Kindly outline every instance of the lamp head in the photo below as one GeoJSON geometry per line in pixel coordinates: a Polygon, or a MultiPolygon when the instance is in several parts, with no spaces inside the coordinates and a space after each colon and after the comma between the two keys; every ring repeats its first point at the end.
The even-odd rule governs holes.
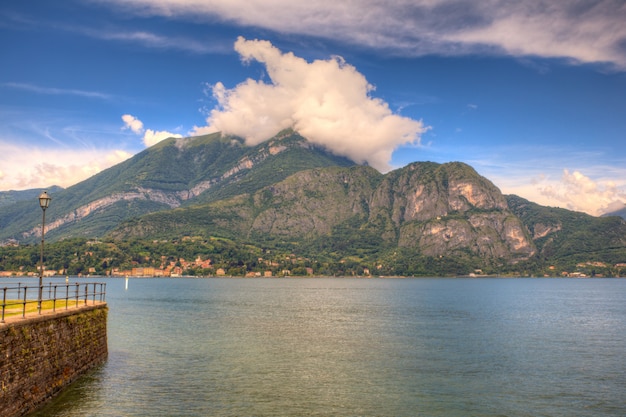
{"type": "Polygon", "coordinates": [[[45,190],[44,192],[40,194],[39,198],[39,202],[40,206],[43,210],[46,210],[48,207],[51,200],[51,198],[47,193],[45,190]]]}

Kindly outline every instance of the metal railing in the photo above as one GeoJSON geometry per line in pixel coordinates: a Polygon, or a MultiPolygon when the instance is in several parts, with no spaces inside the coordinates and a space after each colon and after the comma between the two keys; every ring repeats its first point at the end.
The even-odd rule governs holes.
{"type": "Polygon", "coordinates": [[[44,310],[52,310],[54,313],[58,307],[65,307],[66,310],[72,307],[79,307],[85,305],[105,302],[106,290],[106,283],[51,283],[41,286],[41,304],[38,299],[40,287],[38,285],[32,286],[22,285],[20,282],[11,286],[0,288],[2,293],[1,310],[1,323],[5,323],[5,316],[12,316],[21,315],[24,319],[27,314],[35,311],[39,314],[44,310]]]}

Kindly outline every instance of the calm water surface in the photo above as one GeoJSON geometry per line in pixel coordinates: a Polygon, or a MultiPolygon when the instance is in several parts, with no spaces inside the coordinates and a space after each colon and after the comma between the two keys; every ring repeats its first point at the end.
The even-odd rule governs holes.
{"type": "Polygon", "coordinates": [[[71,386],[62,396],[33,417],[133,416],[541,416],[626,416],[626,279],[308,279],[131,279],[126,291],[123,279],[107,279],[109,311],[109,358],[106,364],[71,386]]]}

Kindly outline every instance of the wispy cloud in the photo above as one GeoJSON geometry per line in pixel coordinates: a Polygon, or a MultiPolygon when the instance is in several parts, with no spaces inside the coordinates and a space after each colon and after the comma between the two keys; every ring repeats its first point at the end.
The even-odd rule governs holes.
{"type": "Polygon", "coordinates": [[[147,31],[127,31],[119,29],[95,30],[84,28],[72,28],[75,30],[94,38],[108,40],[140,44],[145,47],[158,49],[181,50],[197,54],[218,53],[226,53],[227,49],[223,42],[207,41],[203,42],[189,37],[173,36],[169,36],[147,31]]]}
{"type": "Polygon", "coordinates": [[[17,190],[48,187],[54,185],[65,187],[71,186],[129,158],[131,154],[125,151],[112,149],[105,150],[101,149],[46,149],[27,144],[19,145],[0,142],[0,152],[3,156],[2,172],[0,172],[0,190],[17,190]]]}
{"type": "Polygon", "coordinates": [[[2,87],[27,91],[39,94],[52,95],[65,95],[78,96],[88,98],[92,98],[105,100],[109,100],[113,98],[113,95],[95,91],[88,91],[76,89],[69,89],[39,86],[34,84],[22,83],[8,82],[6,83],[0,84],[2,87]]]}
{"type": "Polygon", "coordinates": [[[603,62],[612,63],[624,69],[626,68],[626,51],[622,44],[626,38],[626,4],[622,1],[616,0],[593,1],[575,0],[564,2],[522,1],[518,2],[501,2],[495,7],[478,9],[482,16],[488,17],[487,21],[480,25],[473,25],[445,34],[442,38],[455,42],[466,44],[493,46],[511,55],[522,56],[562,57],[581,62],[603,62]]]}
{"type": "Polygon", "coordinates": [[[474,1],[442,0],[365,0],[354,2],[327,0],[312,0],[304,2],[287,0],[275,0],[271,2],[263,0],[114,0],[118,5],[131,12],[164,16],[170,18],[217,19],[246,26],[254,26],[285,33],[301,34],[332,39],[384,51],[411,56],[430,54],[453,55],[475,53],[566,58],[576,62],[606,62],[622,70],[626,69],[626,49],[624,45],[626,37],[626,4],[621,0],[575,0],[552,2],[540,0],[528,0],[513,2],[506,0],[474,1]]]}
{"type": "MultiPolygon", "coordinates": [[[[7,24],[24,29],[38,30],[44,27],[64,32],[73,33],[96,39],[129,43],[140,45],[148,48],[168,50],[176,50],[200,54],[219,53],[226,54],[232,51],[231,46],[232,38],[219,39],[214,37],[209,39],[199,39],[187,36],[171,35],[145,30],[131,30],[106,23],[96,22],[91,26],[52,20],[37,20],[17,14],[11,14],[4,17],[7,24]]],[[[0,25],[4,22],[0,18],[0,25]]]]}
{"type": "Polygon", "coordinates": [[[136,148],[132,137],[120,131],[118,126],[95,121],[86,114],[57,110],[53,108],[38,112],[28,109],[0,106],[0,168],[3,174],[0,180],[0,190],[37,188],[55,185],[66,187],[81,181],[132,156],[136,148]]]}

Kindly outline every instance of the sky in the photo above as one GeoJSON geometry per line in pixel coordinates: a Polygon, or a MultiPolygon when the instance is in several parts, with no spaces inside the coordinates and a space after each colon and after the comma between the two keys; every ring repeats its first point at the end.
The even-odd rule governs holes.
{"type": "Polygon", "coordinates": [[[3,0],[0,11],[0,191],[73,185],[169,137],[190,137],[217,131],[242,137],[253,146],[290,127],[330,151],[370,165],[384,173],[416,161],[465,162],[507,194],[516,194],[537,203],[599,215],[623,208],[626,203],[626,8],[625,0],[514,0],[307,0],[66,0],[59,2],[40,0],[3,0]]]}

